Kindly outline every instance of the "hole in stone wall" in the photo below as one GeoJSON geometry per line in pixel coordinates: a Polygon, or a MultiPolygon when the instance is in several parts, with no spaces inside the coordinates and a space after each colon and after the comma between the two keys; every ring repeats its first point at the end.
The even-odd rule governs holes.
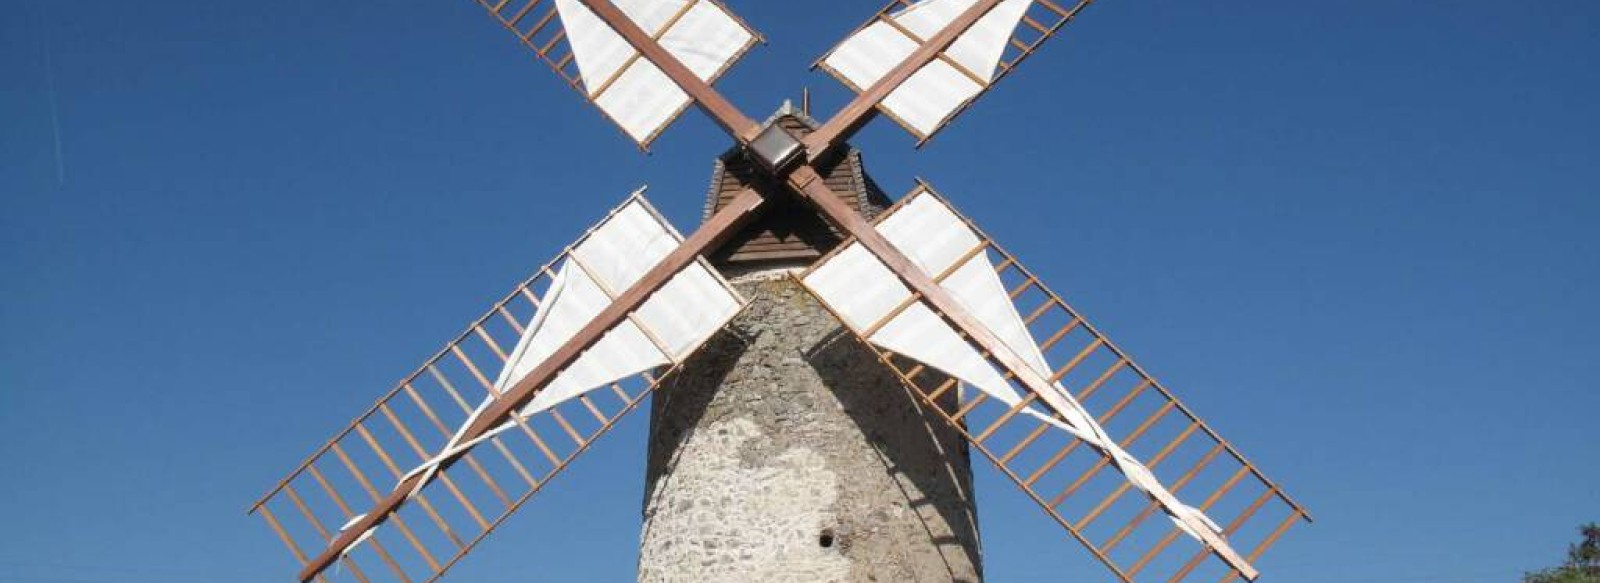
{"type": "Polygon", "coordinates": [[[831,548],[835,542],[834,532],[830,529],[824,529],[819,536],[819,545],[823,548],[831,548]]]}

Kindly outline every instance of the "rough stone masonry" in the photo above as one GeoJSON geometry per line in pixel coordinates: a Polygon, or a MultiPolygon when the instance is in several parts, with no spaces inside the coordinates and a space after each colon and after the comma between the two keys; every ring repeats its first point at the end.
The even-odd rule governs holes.
{"type": "Polygon", "coordinates": [[[968,452],[960,437],[919,404],[884,365],[793,279],[776,271],[734,281],[752,304],[654,397],[639,571],[640,582],[981,582],[981,564],[968,452]]]}

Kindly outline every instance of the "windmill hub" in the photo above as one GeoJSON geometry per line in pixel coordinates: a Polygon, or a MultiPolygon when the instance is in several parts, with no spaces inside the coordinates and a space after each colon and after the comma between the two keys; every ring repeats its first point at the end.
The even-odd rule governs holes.
{"type": "MultiPolygon", "coordinates": [[[[760,193],[767,210],[749,221],[706,257],[728,277],[738,278],[750,274],[798,269],[810,265],[837,246],[846,237],[810,207],[786,194],[780,173],[769,169],[766,162],[753,152],[753,147],[734,145],[715,160],[703,217],[709,219],[732,204],[746,189],[760,193]]],[[[828,158],[813,165],[818,177],[853,214],[869,219],[882,213],[892,203],[867,172],[861,152],[846,142],[833,149],[828,158]]],[[[787,102],[762,123],[764,127],[799,141],[815,132],[821,124],[787,102]]]]}
{"type": "Polygon", "coordinates": [[[777,173],[787,169],[790,164],[798,160],[803,152],[803,146],[799,140],[780,125],[775,118],[763,126],[759,133],[751,141],[748,147],[750,152],[765,168],[768,172],[777,173]]]}

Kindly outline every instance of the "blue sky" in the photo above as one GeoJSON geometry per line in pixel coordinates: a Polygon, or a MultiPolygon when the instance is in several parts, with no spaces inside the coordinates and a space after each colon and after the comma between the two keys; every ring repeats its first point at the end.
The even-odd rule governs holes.
{"type": "MultiPolygon", "coordinates": [[[[1586,0],[1374,2],[1103,0],[921,152],[892,124],[877,122],[857,138],[878,181],[897,194],[923,175],[1138,358],[1318,515],[1259,564],[1272,582],[1513,582],[1520,572],[1557,562],[1579,521],[1600,520],[1600,338],[1600,185],[1600,6],[1586,0]]],[[[697,219],[712,156],[728,141],[693,111],[644,156],[469,2],[395,3],[14,0],[0,20],[0,452],[0,583],[287,582],[292,560],[244,507],[302,456],[633,188],[650,183],[653,200],[684,229],[697,219]]],[[[643,473],[643,417],[625,425],[467,562],[460,581],[630,581],[643,473]]],[[[805,3],[733,2],[733,8],[769,38],[719,86],[757,118],[809,85],[824,116],[847,97],[833,81],[804,67],[877,6],[834,0],[805,3]]],[[[979,494],[990,581],[1109,581],[1076,544],[1005,484],[984,477],[979,494]]]]}

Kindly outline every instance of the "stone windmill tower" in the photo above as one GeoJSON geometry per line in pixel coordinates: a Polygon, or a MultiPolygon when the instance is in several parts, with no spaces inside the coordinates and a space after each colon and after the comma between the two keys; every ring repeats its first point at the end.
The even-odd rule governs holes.
{"type": "MultiPolygon", "coordinates": [[[[663,387],[654,407],[641,552],[640,581],[979,581],[981,572],[968,452],[960,435],[921,407],[870,349],[848,340],[840,322],[791,277],[837,246],[845,237],[815,214],[799,209],[775,209],[749,225],[708,257],[752,303],[703,348],[696,362],[663,387]]],[[[845,204],[870,219],[889,207],[889,199],[864,172],[860,152],[846,145],[817,169],[845,204]]],[[[707,200],[707,219],[751,184],[764,187],[758,165],[736,146],[717,160],[707,200]]],[[[819,124],[787,103],[768,122],[800,136],[809,135],[819,124]]]]}
{"type": "Polygon", "coordinates": [[[925,182],[891,204],[866,174],[848,138],[880,113],[925,142],[1076,16],[1091,0],[1063,7],[1050,0],[894,0],[815,64],[858,93],[825,123],[787,106],[763,123],[747,117],[711,85],[760,38],[716,0],[477,0],[493,17],[643,148],[693,104],[734,137],[736,146],[718,159],[703,224],[684,237],[636,191],[339,432],[252,506],[300,562],[299,580],[437,580],[626,415],[650,401],[652,423],[639,574],[640,581],[979,581],[982,574],[969,451],[984,458],[1121,581],[1258,578],[1255,560],[1308,513],[1192,410],[925,182]]]}

